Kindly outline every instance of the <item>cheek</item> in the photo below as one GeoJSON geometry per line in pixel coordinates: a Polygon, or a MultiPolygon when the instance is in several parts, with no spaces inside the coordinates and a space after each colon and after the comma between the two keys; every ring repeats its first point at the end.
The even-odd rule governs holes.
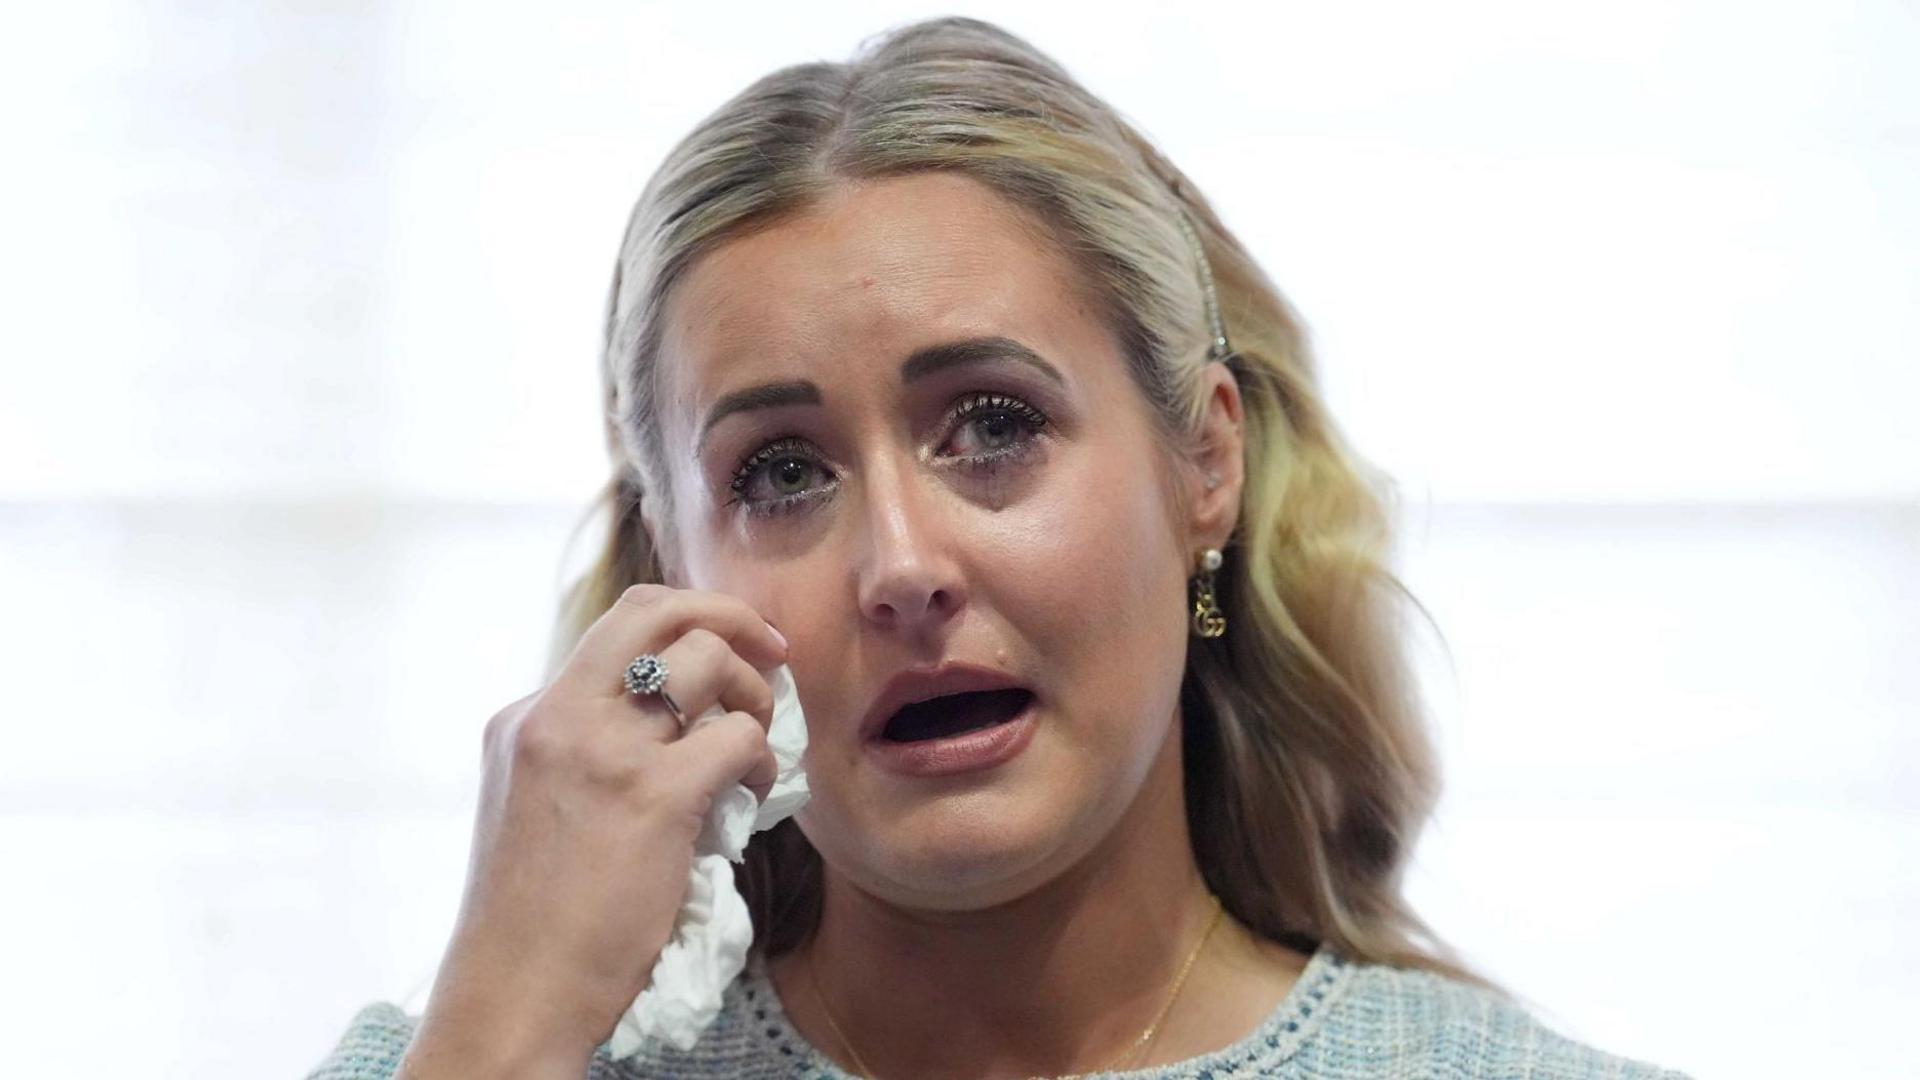
{"type": "Polygon", "coordinates": [[[1130,673],[1108,685],[1138,689],[1141,677],[1169,662],[1176,671],[1184,664],[1184,579],[1180,574],[1181,557],[1154,472],[1140,449],[1088,447],[1079,466],[1064,471],[1043,498],[1034,500],[981,570],[1000,587],[1018,592],[1004,600],[1029,639],[1048,660],[1082,672],[1130,673]]]}

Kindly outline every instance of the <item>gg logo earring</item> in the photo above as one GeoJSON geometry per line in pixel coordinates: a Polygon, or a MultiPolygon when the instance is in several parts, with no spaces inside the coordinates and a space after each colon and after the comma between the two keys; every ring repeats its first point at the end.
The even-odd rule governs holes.
{"type": "Polygon", "coordinates": [[[1190,580],[1193,596],[1192,627],[1197,636],[1210,639],[1222,636],[1226,628],[1226,618],[1217,601],[1214,590],[1214,575],[1224,562],[1220,550],[1208,548],[1203,553],[1201,571],[1190,580]]]}

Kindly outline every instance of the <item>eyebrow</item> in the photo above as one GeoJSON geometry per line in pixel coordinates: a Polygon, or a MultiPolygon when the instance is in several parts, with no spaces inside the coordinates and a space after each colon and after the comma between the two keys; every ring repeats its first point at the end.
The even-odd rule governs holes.
{"type": "MultiPolygon", "coordinates": [[[[1010,361],[1030,366],[1058,385],[1065,386],[1067,381],[1057,368],[1024,344],[1002,335],[935,344],[916,350],[903,363],[900,370],[902,383],[911,383],[950,368],[1010,361]]],[[[719,421],[734,413],[797,404],[821,404],[823,396],[818,386],[808,379],[763,384],[728,393],[716,401],[703,422],[695,449],[696,458],[704,446],[711,431],[719,421]]]]}

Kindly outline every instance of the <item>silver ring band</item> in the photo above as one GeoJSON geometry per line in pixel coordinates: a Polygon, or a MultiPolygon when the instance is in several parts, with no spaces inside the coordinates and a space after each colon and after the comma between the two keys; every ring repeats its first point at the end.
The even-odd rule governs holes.
{"type": "Polygon", "coordinates": [[[687,720],[678,704],[663,688],[659,693],[660,698],[675,718],[682,734],[684,734],[687,727],[687,720]]]}
{"type": "Polygon", "coordinates": [[[627,667],[623,675],[623,681],[628,692],[637,696],[658,696],[675,718],[681,733],[685,732],[687,720],[678,704],[664,688],[669,669],[664,659],[654,654],[644,654],[635,658],[627,667]]]}

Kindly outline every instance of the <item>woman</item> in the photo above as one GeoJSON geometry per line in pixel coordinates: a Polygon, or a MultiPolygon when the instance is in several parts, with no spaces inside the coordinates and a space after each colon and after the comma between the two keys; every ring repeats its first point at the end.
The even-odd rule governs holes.
{"type": "Polygon", "coordinates": [[[638,202],[615,270],[605,355],[613,524],[603,557],[570,596],[550,684],[493,717],[468,892],[424,1017],[371,1005],[315,1076],[1023,1077],[1117,1070],[1144,1076],[1674,1076],[1555,1035],[1458,962],[1405,905],[1399,880],[1437,785],[1400,651],[1399,586],[1384,566],[1386,510],[1320,403],[1299,328],[1276,291],[1182,175],[1112,111],[1023,41],[973,19],[941,19],[892,32],[849,64],[806,64],[772,74],[723,107],[672,152],[638,202]],[[614,1062],[602,1046],[668,938],[708,800],[729,785],[770,783],[768,670],[788,663],[808,717],[811,802],[751,845],[741,884],[757,928],[750,966],[697,1046],[614,1062]],[[670,696],[626,693],[619,672],[644,654],[666,661],[670,696]],[[727,715],[683,729],[680,720],[718,704],[727,715]]]}

